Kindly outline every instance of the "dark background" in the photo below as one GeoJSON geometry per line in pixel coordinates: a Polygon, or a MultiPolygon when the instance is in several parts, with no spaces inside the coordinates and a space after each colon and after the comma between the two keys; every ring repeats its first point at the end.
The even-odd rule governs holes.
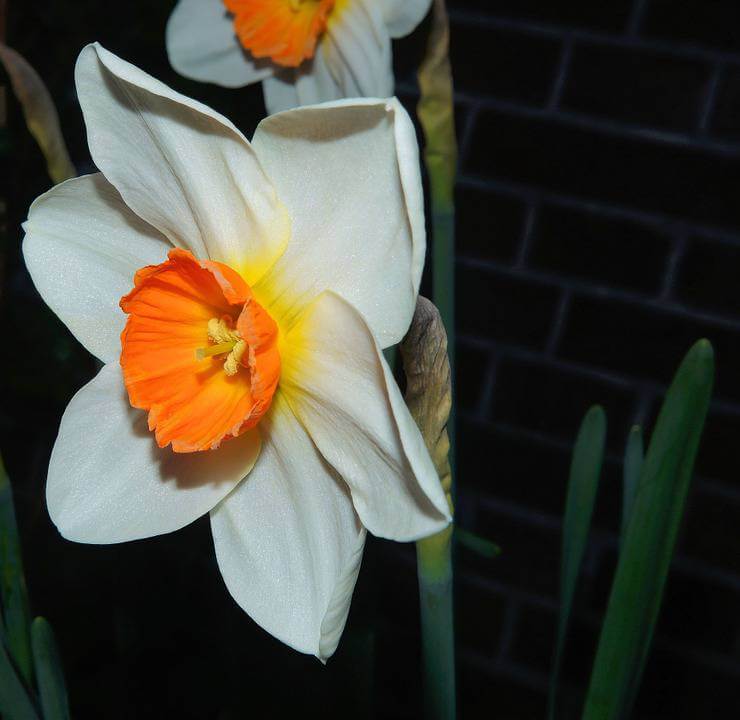
{"type": "MultiPolygon", "coordinates": [[[[585,687],[614,564],[619,519],[621,452],[631,423],[652,424],[671,373],[693,340],[706,335],[717,350],[717,387],[657,634],[634,718],[732,718],[740,716],[740,102],[740,7],[735,0],[450,0],[460,161],[458,193],[458,519],[462,525],[496,540],[505,552],[492,562],[461,551],[458,560],[459,698],[462,718],[543,719],[557,605],[560,532],[569,454],[580,418],[591,403],[601,402],[609,417],[608,458],[566,659],[567,698],[576,709],[585,687]]],[[[206,518],[173,535],[117,546],[82,546],[60,539],[43,506],[46,466],[61,414],[71,395],[96,372],[94,362],[40,300],[20,260],[21,223],[33,198],[50,186],[43,163],[14,99],[7,94],[10,159],[0,174],[5,205],[0,366],[0,446],[14,485],[33,610],[50,618],[58,634],[75,718],[228,718],[289,716],[412,718],[420,716],[418,615],[413,547],[370,539],[344,639],[326,668],[271,639],[237,608],[219,579],[206,518]]],[[[9,0],[6,37],[42,74],[56,100],[73,160],[82,173],[92,170],[73,84],[73,62],[84,43],[96,40],[176,88],[213,106],[250,133],[265,112],[259,85],[236,92],[184,80],[168,67],[163,28],[174,2],[135,0],[124,3],[9,0]]],[[[427,25],[395,45],[399,95],[412,111],[416,98],[413,71],[424,45],[427,25]]]]}

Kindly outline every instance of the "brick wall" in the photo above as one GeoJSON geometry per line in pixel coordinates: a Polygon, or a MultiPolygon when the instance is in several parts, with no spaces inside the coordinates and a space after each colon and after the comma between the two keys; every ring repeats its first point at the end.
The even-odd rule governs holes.
{"type": "MultiPolygon", "coordinates": [[[[740,450],[740,32],[740,7],[733,0],[612,0],[603,3],[538,0],[449,0],[460,157],[457,277],[458,297],[459,521],[502,544],[504,555],[492,562],[461,554],[459,568],[461,702],[465,717],[543,718],[556,618],[561,521],[571,446],[580,420],[591,403],[601,403],[609,414],[608,454],[563,676],[574,708],[582,700],[614,568],[621,496],[621,454],[631,423],[653,423],[667,382],[693,340],[708,336],[717,350],[717,383],[689,505],[652,654],[634,718],[735,717],[740,710],[740,533],[740,450]]],[[[404,70],[399,93],[412,106],[417,96],[412,75],[404,70]]]]}

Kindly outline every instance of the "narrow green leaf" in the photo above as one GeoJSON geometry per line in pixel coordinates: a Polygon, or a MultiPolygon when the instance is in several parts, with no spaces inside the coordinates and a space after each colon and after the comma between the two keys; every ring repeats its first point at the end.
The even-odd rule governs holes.
{"type": "Polygon", "coordinates": [[[44,720],[69,720],[69,713],[67,692],[61,663],[51,625],[42,617],[36,617],[32,623],[31,632],[32,646],[38,689],[44,720]]]}
{"type": "Polygon", "coordinates": [[[454,536],[456,541],[461,545],[481,556],[485,558],[491,559],[499,556],[502,552],[501,548],[495,543],[487,539],[469,531],[463,529],[455,525],[454,536]]]}
{"type": "Polygon", "coordinates": [[[583,720],[617,720],[629,716],[649,650],[690,482],[696,455],[710,400],[714,374],[714,352],[708,340],[701,340],[692,347],[679,368],[664,401],[642,468],[634,501],[628,522],[603,625],[583,715],[583,720]]]}
{"type": "Polygon", "coordinates": [[[644,457],[642,430],[639,425],[634,425],[629,433],[625,451],[623,477],[623,501],[621,523],[621,538],[624,539],[628,522],[633,506],[644,457]]]}
{"type": "Polygon", "coordinates": [[[23,684],[18,677],[4,645],[0,642],[0,716],[5,720],[38,720],[37,714],[27,694],[23,684]]]}
{"type": "Polygon", "coordinates": [[[19,671],[25,683],[30,685],[32,680],[32,660],[30,638],[30,619],[20,547],[13,502],[12,490],[0,457],[0,587],[6,643],[11,660],[19,671]]]}
{"type": "Polygon", "coordinates": [[[561,564],[561,599],[554,659],[549,692],[549,718],[555,718],[557,688],[565,641],[576,584],[584,554],[603,462],[607,424],[605,412],[600,406],[593,406],[586,414],[579,430],[572,457],[563,527],[563,540],[561,564]]]}

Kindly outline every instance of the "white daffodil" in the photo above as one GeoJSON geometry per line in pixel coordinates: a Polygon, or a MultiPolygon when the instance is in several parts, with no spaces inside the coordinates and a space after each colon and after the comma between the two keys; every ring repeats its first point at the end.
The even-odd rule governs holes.
{"type": "Polygon", "coordinates": [[[391,40],[410,34],[427,14],[432,0],[180,0],[169,19],[166,34],[167,51],[172,66],[184,76],[229,87],[239,87],[262,80],[267,110],[272,113],[295,107],[349,97],[386,97],[392,95],[394,86],[391,40]]]}
{"type": "Polygon", "coordinates": [[[76,66],[76,83],[93,159],[102,172],[62,183],[35,201],[25,225],[24,256],[39,293],[84,346],[105,364],[99,374],[75,395],[64,414],[49,466],[46,501],[53,521],[67,539],[90,543],[114,543],[171,532],[209,512],[217,559],[228,589],[241,607],[263,628],[294,648],[323,659],[333,654],[345,623],[367,530],[381,537],[410,541],[442,529],[451,519],[437,475],[380,350],[402,339],[412,317],[424,258],[425,238],[417,149],[411,121],[396,100],[356,100],[294,110],[263,120],[250,144],[230,122],[207,107],[181,95],[96,44],[84,48],[76,66]]]}

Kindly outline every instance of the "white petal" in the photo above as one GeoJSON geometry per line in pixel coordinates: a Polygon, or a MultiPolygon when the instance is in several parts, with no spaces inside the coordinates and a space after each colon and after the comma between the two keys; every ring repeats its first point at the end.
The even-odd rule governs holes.
{"type": "Polygon", "coordinates": [[[381,0],[383,18],[392,38],[401,38],[411,33],[425,17],[429,10],[432,0],[381,0]]]}
{"type": "Polygon", "coordinates": [[[278,391],[269,414],[262,421],[263,447],[257,464],[242,484],[211,512],[211,520],[217,560],[229,591],[240,606],[264,629],[293,648],[326,659],[334,652],[345,624],[361,560],[365,533],[355,513],[346,487],[321,457],[278,391]]]}
{"type": "Polygon", "coordinates": [[[305,305],[325,289],[335,290],[360,310],[383,347],[399,342],[407,330],[414,310],[425,255],[425,234],[418,152],[414,128],[405,110],[396,99],[342,101],[284,112],[261,121],[252,144],[292,217],[293,234],[287,250],[258,286],[272,313],[288,324],[305,305]]]}
{"type": "Polygon", "coordinates": [[[205,106],[181,95],[96,44],[83,49],[76,66],[76,84],[88,131],[88,140],[93,159],[109,181],[116,187],[129,207],[164,234],[174,244],[186,247],[199,257],[222,261],[241,271],[248,283],[255,283],[287,245],[290,229],[288,218],[248,142],[230,122],[205,106]]]}
{"type": "Polygon", "coordinates": [[[68,180],[39,197],[31,206],[28,219],[24,224],[23,254],[31,276],[41,296],[87,350],[106,363],[120,356],[120,334],[125,324],[126,317],[119,307],[119,299],[131,290],[135,271],[146,265],[162,262],[171,246],[163,236],[129,210],[114,187],[100,173],[68,180]]]}
{"type": "Polygon", "coordinates": [[[265,79],[262,85],[265,105],[268,115],[270,115],[300,106],[302,104],[306,104],[300,102],[296,85],[296,74],[292,71],[286,71],[265,79]]]}
{"type": "Polygon", "coordinates": [[[260,441],[256,430],[224,443],[218,450],[199,453],[175,454],[169,449],[159,449],[147,427],[146,413],[130,408],[118,363],[110,363],[87,385],[74,396],[64,414],[50,461],[46,495],[50,516],[63,536],[71,540],[88,543],[114,543],[162,534],[181,528],[210,510],[231,491],[252,468],[259,453],[260,441]]]}
{"type": "Polygon", "coordinates": [[[266,78],[263,82],[263,91],[268,115],[307,105],[311,105],[346,97],[342,89],[335,80],[330,71],[322,52],[317,52],[313,60],[296,69],[280,69],[275,72],[274,76],[266,78]]]}
{"type": "Polygon", "coordinates": [[[337,295],[327,291],[315,301],[288,334],[283,359],[281,386],[292,408],[325,458],[349,485],[355,507],[364,526],[375,535],[399,541],[415,540],[443,529],[451,518],[439,478],[421,437],[379,348],[358,312],[337,295]]]}
{"type": "Polygon", "coordinates": [[[347,3],[332,16],[319,48],[333,77],[341,90],[341,97],[387,97],[393,94],[394,83],[390,37],[382,17],[382,12],[376,0],[354,0],[347,3]]]}
{"type": "Polygon", "coordinates": [[[227,11],[222,0],[180,0],[170,16],[166,30],[166,44],[169,60],[174,69],[185,77],[201,81],[210,82],[226,87],[234,88],[257,82],[271,75],[274,67],[269,61],[255,61],[241,46],[234,33],[233,20],[227,11]]]}
{"type": "Polygon", "coordinates": [[[392,95],[394,86],[390,38],[379,9],[373,0],[355,0],[336,9],[332,15],[326,33],[321,37],[313,60],[296,69],[277,70],[274,77],[266,78],[263,85],[266,107],[270,114],[298,107],[346,98],[363,97],[387,97],[392,95]]]}

